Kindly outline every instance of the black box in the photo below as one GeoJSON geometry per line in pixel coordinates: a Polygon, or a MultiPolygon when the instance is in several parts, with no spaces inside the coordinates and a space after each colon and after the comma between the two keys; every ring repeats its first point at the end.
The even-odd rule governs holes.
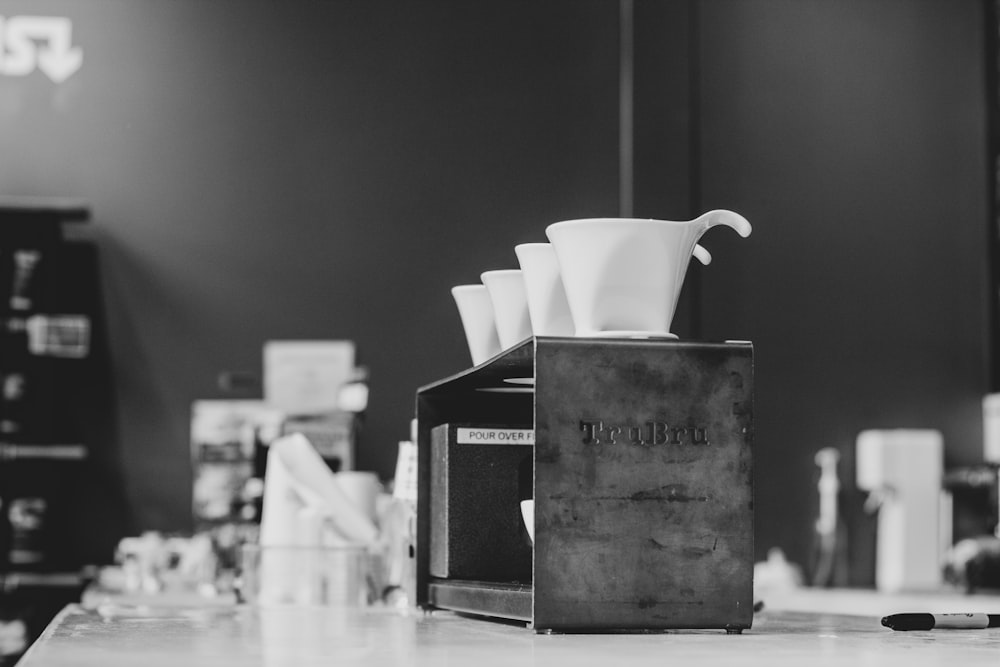
{"type": "Polygon", "coordinates": [[[490,581],[530,582],[532,571],[532,546],[520,514],[520,500],[531,497],[533,448],[526,440],[534,438],[530,426],[525,429],[498,428],[489,426],[443,424],[432,429],[431,446],[431,482],[434,492],[431,496],[430,573],[433,577],[490,581]]]}

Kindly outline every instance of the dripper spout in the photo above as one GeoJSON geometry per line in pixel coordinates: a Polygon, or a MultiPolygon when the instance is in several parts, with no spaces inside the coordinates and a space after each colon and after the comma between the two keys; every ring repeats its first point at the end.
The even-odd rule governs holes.
{"type": "Polygon", "coordinates": [[[732,228],[743,238],[749,237],[752,231],[752,227],[749,221],[739,214],[732,211],[721,209],[717,209],[704,213],[693,221],[705,230],[715,226],[723,225],[732,228]]]}

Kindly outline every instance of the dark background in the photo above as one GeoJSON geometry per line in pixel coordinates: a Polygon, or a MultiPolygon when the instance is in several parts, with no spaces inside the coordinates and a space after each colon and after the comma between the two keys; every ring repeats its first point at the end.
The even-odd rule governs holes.
{"type": "Polygon", "coordinates": [[[514,244],[544,240],[544,226],[561,219],[621,215],[685,219],[712,208],[732,208],[755,224],[749,240],[719,229],[702,239],[716,259],[709,268],[692,268],[676,330],[684,337],[753,339],[757,351],[756,549],[782,546],[793,561],[806,561],[815,510],[816,449],[840,448],[857,583],[870,580],[870,524],[852,487],[854,438],[862,428],[925,427],[943,431],[950,467],[982,460],[981,396],[989,390],[989,177],[984,3],[978,0],[782,0],[634,2],[634,57],[632,177],[621,185],[620,3],[614,0],[528,2],[241,0],[0,0],[0,17],[27,14],[71,17],[83,68],[58,86],[37,71],[26,77],[0,76],[0,194],[78,196],[91,202],[94,218],[78,231],[98,248],[114,399],[105,441],[94,444],[129,513],[104,529],[108,536],[190,528],[189,418],[192,400],[221,396],[216,379],[223,372],[260,373],[263,342],[273,339],[353,338],[371,375],[371,399],[357,463],[390,477],[399,440],[407,438],[417,387],[465,368],[469,357],[449,287],[477,280],[482,270],[515,267],[514,244]]]}

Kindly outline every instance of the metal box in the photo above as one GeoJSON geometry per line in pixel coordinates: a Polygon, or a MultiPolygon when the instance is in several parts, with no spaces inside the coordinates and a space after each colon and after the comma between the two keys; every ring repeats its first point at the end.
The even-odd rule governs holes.
{"type": "Polygon", "coordinates": [[[643,631],[720,628],[735,632],[751,626],[753,557],[753,352],[751,343],[535,337],[474,368],[420,389],[417,394],[418,444],[417,601],[420,605],[524,621],[538,631],[643,631]],[[521,519],[518,505],[524,478],[522,460],[531,453],[530,495],[534,498],[534,536],[530,576],[515,570],[521,536],[510,526],[521,519]],[[532,428],[532,446],[462,444],[453,435],[460,424],[532,428]]]}

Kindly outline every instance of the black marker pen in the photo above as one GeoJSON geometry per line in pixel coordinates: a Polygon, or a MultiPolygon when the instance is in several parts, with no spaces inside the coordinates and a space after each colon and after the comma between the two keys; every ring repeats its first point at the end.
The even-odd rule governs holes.
{"type": "Polygon", "coordinates": [[[947,613],[943,614],[921,613],[901,613],[882,617],[881,624],[893,630],[901,631],[943,629],[982,629],[992,627],[1000,627],[1000,614],[972,613],[947,613]]]}

